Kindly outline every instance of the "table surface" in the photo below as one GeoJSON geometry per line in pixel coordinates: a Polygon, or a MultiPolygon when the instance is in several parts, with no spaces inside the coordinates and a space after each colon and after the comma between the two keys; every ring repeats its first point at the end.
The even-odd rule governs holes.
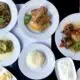
{"type": "MultiPolygon", "coordinates": [[[[60,17],[60,21],[65,17],[70,14],[79,12],[79,0],[48,0],[51,2],[55,5],[59,12],[60,17]]],[[[20,71],[18,67],[18,65],[17,60],[14,64],[9,67],[5,67],[10,71],[16,76],[18,80],[31,80],[29,79],[23,75],[20,71]]],[[[64,57],[58,50],[55,44],[55,34],[53,34],[52,39],[52,51],[54,52],[56,59],[58,59],[64,57]]],[[[55,71],[53,71],[53,73],[48,77],[43,80],[57,80],[55,73],[55,71]]],[[[26,2],[29,0],[12,0],[17,4],[21,4],[26,2]]],[[[76,69],[77,70],[80,66],[80,62],[78,61],[74,61],[76,69]]]]}

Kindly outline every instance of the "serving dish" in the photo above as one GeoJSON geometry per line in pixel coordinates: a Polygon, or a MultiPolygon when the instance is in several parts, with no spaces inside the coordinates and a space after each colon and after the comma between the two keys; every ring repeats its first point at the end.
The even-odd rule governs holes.
{"type": "MultiPolygon", "coordinates": [[[[31,79],[41,79],[45,78],[51,74],[55,66],[55,57],[53,53],[50,49],[51,48],[49,48],[46,46],[42,44],[38,43],[33,43],[31,44],[30,44],[26,47],[25,47],[21,53],[21,55],[19,57],[18,64],[21,71],[24,75],[31,79]],[[26,58],[28,58],[28,55],[32,53],[29,53],[35,50],[37,50],[43,53],[45,57],[45,61],[42,67],[35,69],[31,67],[27,64],[26,63],[26,58]]],[[[36,60],[34,59],[32,58],[32,60],[36,60]]],[[[36,55],[38,54],[37,52],[36,55]]],[[[30,58],[29,61],[31,60],[30,58]]],[[[35,63],[37,62],[32,62],[35,63]]],[[[35,56],[34,58],[36,58],[35,56]]]]}
{"type": "Polygon", "coordinates": [[[30,37],[34,39],[41,40],[45,40],[52,36],[52,35],[56,30],[58,26],[59,20],[59,16],[58,12],[56,8],[53,4],[46,0],[42,1],[43,0],[39,1],[35,1],[31,0],[32,1],[29,1],[26,3],[24,5],[20,10],[18,20],[18,25],[23,31],[25,35],[30,37]],[[47,8],[50,14],[52,19],[51,20],[51,24],[52,22],[51,26],[44,31],[40,33],[36,33],[30,30],[26,27],[24,23],[24,19],[26,12],[28,13],[32,12],[30,11],[34,9],[41,7],[39,6],[43,6],[47,8]],[[33,6],[32,4],[33,2],[33,6]],[[35,6],[35,4],[36,4],[36,5],[35,6]],[[23,13],[23,11],[24,11],[24,12],[23,13]]]}
{"type": "MultiPolygon", "coordinates": [[[[8,55],[9,56],[8,58],[6,54],[8,53],[2,53],[6,55],[0,62],[0,66],[9,66],[15,62],[19,56],[21,48],[20,49],[20,44],[18,40],[13,34],[9,32],[10,33],[8,33],[4,36],[0,37],[0,40],[11,40],[13,43],[13,47],[14,45],[13,51],[8,54],[12,54],[10,56],[8,55]]],[[[2,54],[0,54],[0,57],[2,57],[2,54]]],[[[9,45],[9,44],[8,43],[8,45],[9,45]]]]}
{"type": "MultiPolygon", "coordinates": [[[[71,23],[74,24],[78,24],[79,25],[80,18],[78,17],[80,17],[80,13],[76,13],[72,14],[63,19],[60,24],[59,27],[56,32],[55,36],[55,40],[57,47],[64,56],[70,57],[75,60],[78,60],[79,62],[80,58],[80,52],[78,51],[79,52],[73,51],[69,50],[71,49],[66,49],[64,46],[63,48],[61,47],[60,46],[61,41],[63,37],[64,36],[62,32],[64,28],[66,25],[71,23]]],[[[79,28],[78,27],[78,29],[79,29],[79,28]]]]}
{"type": "Polygon", "coordinates": [[[17,20],[17,16],[18,14],[17,9],[15,3],[10,0],[0,0],[0,1],[5,3],[8,4],[8,5],[10,9],[11,15],[11,19],[9,24],[4,28],[0,29],[0,36],[2,36],[6,34],[8,32],[12,30],[12,29],[15,25],[17,20]]]}

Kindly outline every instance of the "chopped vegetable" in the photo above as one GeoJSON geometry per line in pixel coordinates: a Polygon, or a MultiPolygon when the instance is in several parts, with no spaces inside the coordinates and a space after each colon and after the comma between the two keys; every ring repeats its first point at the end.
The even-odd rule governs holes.
{"type": "Polygon", "coordinates": [[[76,51],[80,51],[80,41],[78,42],[76,42],[72,47],[71,46],[72,50],[76,51]]]}
{"type": "Polygon", "coordinates": [[[11,18],[11,14],[10,9],[8,5],[9,4],[3,3],[5,2],[0,1],[0,29],[7,27],[7,26],[10,22],[11,18]]]}
{"type": "Polygon", "coordinates": [[[1,16],[0,19],[0,24],[3,24],[5,21],[1,16]]]}
{"type": "Polygon", "coordinates": [[[11,52],[12,51],[14,47],[13,46],[13,42],[10,40],[0,40],[0,54],[7,53],[7,52],[11,52]]]}
{"type": "Polygon", "coordinates": [[[50,26],[51,24],[52,23],[47,23],[43,25],[47,27],[50,26]]]}
{"type": "Polygon", "coordinates": [[[24,19],[24,23],[25,25],[29,23],[32,18],[32,16],[28,14],[26,14],[24,19]]]}

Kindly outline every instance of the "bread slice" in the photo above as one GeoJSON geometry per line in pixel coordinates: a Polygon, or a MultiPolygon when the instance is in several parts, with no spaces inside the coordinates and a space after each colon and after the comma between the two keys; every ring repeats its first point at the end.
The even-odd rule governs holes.
{"type": "Polygon", "coordinates": [[[75,67],[73,62],[71,58],[64,58],[57,60],[55,68],[56,73],[58,80],[76,80],[77,78],[75,67]]]}

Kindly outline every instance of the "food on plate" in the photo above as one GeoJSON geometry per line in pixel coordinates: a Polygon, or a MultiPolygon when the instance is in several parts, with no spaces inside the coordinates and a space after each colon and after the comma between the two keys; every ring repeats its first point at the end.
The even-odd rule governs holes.
{"type": "Polygon", "coordinates": [[[57,60],[55,68],[56,73],[58,80],[76,80],[77,78],[75,67],[73,62],[71,58],[62,58],[58,60],[57,60]]]}
{"type": "Polygon", "coordinates": [[[30,21],[32,18],[32,16],[26,13],[25,15],[24,22],[26,26],[30,21]]]}
{"type": "Polygon", "coordinates": [[[80,29],[78,24],[78,28],[77,25],[70,23],[71,24],[66,24],[68,25],[64,26],[64,28],[62,32],[65,36],[62,38],[61,42],[60,47],[64,47],[71,50],[71,51],[75,51],[76,52],[80,51],[80,29]]]}
{"type": "Polygon", "coordinates": [[[0,40],[0,60],[2,60],[6,57],[9,57],[10,56],[12,51],[13,51],[14,48],[13,43],[11,40],[0,40]]]}
{"type": "Polygon", "coordinates": [[[48,13],[48,9],[46,7],[42,6],[39,8],[35,9],[31,11],[31,14],[27,14],[26,12],[24,19],[24,24],[30,28],[28,29],[34,30],[40,32],[41,32],[47,29],[51,24],[51,17],[48,13]]]}
{"type": "Polygon", "coordinates": [[[1,76],[0,74],[0,80],[12,80],[13,77],[11,73],[7,71],[8,72],[4,72],[1,76]]]}
{"type": "Polygon", "coordinates": [[[36,69],[37,68],[41,68],[42,67],[44,63],[46,58],[45,57],[43,53],[39,51],[35,50],[36,51],[33,51],[27,54],[29,55],[26,57],[26,65],[27,63],[29,67],[30,66],[32,68],[36,69]]]}
{"type": "Polygon", "coordinates": [[[2,67],[0,67],[0,80],[13,80],[13,76],[9,71],[2,67]]]}
{"type": "Polygon", "coordinates": [[[13,49],[13,42],[10,40],[0,40],[0,54],[5,54],[3,53],[11,52],[13,49]]]}
{"type": "Polygon", "coordinates": [[[10,22],[11,18],[11,14],[10,9],[8,5],[8,4],[5,3],[0,1],[0,29],[5,28],[10,22]]]}
{"type": "Polygon", "coordinates": [[[76,51],[80,51],[80,41],[78,42],[77,42],[74,44],[73,45],[71,48],[71,49],[76,51]]]}

